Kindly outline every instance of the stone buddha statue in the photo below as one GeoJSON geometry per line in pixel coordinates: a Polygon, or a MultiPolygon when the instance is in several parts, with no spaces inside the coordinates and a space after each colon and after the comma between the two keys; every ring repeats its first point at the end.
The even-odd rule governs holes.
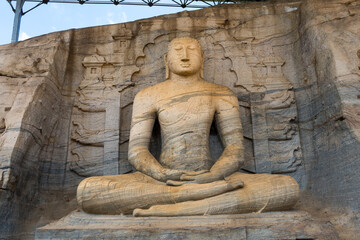
{"type": "Polygon", "coordinates": [[[207,82],[203,78],[203,53],[197,40],[190,38],[175,38],[169,45],[168,52],[165,56],[166,72],[166,80],[160,83],[142,90],[136,96],[134,102],[128,154],[130,162],[138,172],[128,174],[109,176],[101,176],[86,178],[78,185],[77,198],[80,208],[86,212],[97,214],[132,214],[136,216],[168,216],[228,214],[282,210],[290,209],[297,201],[299,192],[299,185],[293,178],[283,175],[259,174],[247,174],[239,172],[245,160],[244,155],[243,139],[238,100],[231,90],[223,86],[207,82]],[[214,119],[225,150],[215,162],[211,159],[209,141],[210,129],[214,119]],[[160,156],[157,160],[149,151],[149,143],[156,118],[160,123],[162,143],[160,156]]]}

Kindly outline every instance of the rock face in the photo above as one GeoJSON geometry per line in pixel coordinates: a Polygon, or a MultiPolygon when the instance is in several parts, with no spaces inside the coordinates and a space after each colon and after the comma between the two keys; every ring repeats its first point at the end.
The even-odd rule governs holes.
{"type": "MultiPolygon", "coordinates": [[[[163,56],[172,38],[187,36],[196,38],[204,48],[204,77],[207,81],[227,86],[238,96],[243,127],[246,162],[243,171],[261,173],[277,173],[289,175],[296,179],[306,195],[336,209],[346,208],[356,212],[360,212],[360,143],[360,105],[359,101],[360,77],[360,2],[353,0],[309,0],[271,3],[254,3],[215,7],[192,12],[186,12],[128,23],[59,32],[0,47],[0,201],[1,231],[3,236],[17,236],[33,234],[34,228],[64,216],[76,208],[75,193],[77,184],[85,177],[91,176],[128,173],[133,170],[127,159],[128,144],[132,106],[135,94],[146,87],[159,83],[165,79],[163,56]]],[[[161,140],[159,130],[155,125],[150,148],[155,157],[160,153],[161,140]]],[[[224,148],[213,132],[210,140],[212,157],[216,160],[224,148]]]]}

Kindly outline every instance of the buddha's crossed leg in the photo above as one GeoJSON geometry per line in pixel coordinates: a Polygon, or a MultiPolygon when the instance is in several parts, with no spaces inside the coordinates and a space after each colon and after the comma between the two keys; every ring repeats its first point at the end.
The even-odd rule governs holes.
{"type": "Polygon", "coordinates": [[[143,174],[139,172],[131,174],[93,177],[87,178],[80,183],[77,190],[77,199],[80,206],[85,212],[97,214],[131,214],[135,208],[145,209],[155,205],[168,204],[173,205],[180,202],[193,201],[207,198],[238,189],[244,185],[239,176],[235,175],[230,177],[225,180],[216,181],[211,183],[203,184],[189,183],[176,187],[167,185],[143,174]]]}

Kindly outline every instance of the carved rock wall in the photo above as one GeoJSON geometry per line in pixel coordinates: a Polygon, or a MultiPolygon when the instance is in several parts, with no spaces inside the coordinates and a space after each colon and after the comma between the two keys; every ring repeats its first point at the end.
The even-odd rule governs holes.
{"type": "MultiPolygon", "coordinates": [[[[53,34],[53,38],[40,38],[30,42],[16,45],[12,48],[1,46],[1,59],[0,76],[2,83],[1,103],[4,108],[2,117],[3,129],[0,138],[0,178],[1,188],[0,192],[1,198],[2,236],[5,237],[15,229],[25,234],[33,229],[34,224],[40,220],[33,217],[45,210],[37,208],[41,202],[47,202],[47,209],[53,209],[59,202],[68,201],[66,195],[69,189],[64,189],[64,181],[66,174],[66,164],[63,160],[67,156],[68,135],[67,130],[71,114],[71,96],[67,95],[65,88],[66,84],[66,70],[68,61],[71,32],[53,34]],[[53,199],[59,200],[52,202],[53,199]]],[[[61,210],[54,210],[52,216],[63,216],[61,210]]],[[[42,221],[47,221],[45,215],[42,221]]]]}
{"type": "MultiPolygon", "coordinates": [[[[250,3],[233,6],[221,6],[190,12],[186,12],[122,24],[72,30],[45,35],[14,44],[0,46],[0,203],[1,229],[3,236],[18,236],[31,234],[33,228],[65,215],[76,207],[74,199],[77,184],[86,176],[127,173],[133,170],[127,160],[127,151],[133,98],[136,93],[146,87],[165,80],[165,72],[163,56],[171,39],[183,36],[189,36],[198,39],[204,50],[204,77],[208,81],[228,86],[238,96],[245,139],[246,161],[243,171],[261,173],[277,173],[292,175],[308,194],[336,207],[347,207],[359,211],[360,183],[359,109],[360,41],[360,3],[354,0],[310,1],[250,3]]],[[[210,140],[212,153],[215,159],[221,154],[222,148],[214,127],[210,140]]],[[[156,157],[160,151],[161,139],[159,128],[155,126],[150,149],[156,157]]]]}
{"type": "Polygon", "coordinates": [[[308,188],[317,196],[336,206],[349,206],[360,211],[360,202],[354,199],[359,199],[360,187],[360,149],[359,145],[360,135],[360,94],[360,74],[358,53],[360,46],[360,1],[329,1],[326,5],[326,9],[322,7],[323,1],[312,2],[308,1],[302,4],[300,15],[301,19],[299,28],[301,53],[299,51],[304,67],[304,72],[300,75],[304,78],[298,82],[299,86],[296,96],[297,96],[300,127],[302,131],[302,147],[306,155],[305,166],[307,170],[308,188]]]}

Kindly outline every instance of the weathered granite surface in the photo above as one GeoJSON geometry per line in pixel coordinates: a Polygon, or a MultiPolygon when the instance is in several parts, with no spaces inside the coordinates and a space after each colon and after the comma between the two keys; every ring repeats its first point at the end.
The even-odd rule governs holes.
{"type": "Polygon", "coordinates": [[[326,222],[316,221],[307,213],[300,211],[242,214],[229,215],[207,216],[175,217],[150,217],[138,218],[122,216],[97,215],[87,214],[79,211],[75,211],[57,222],[38,229],[37,228],[35,239],[97,239],[101,236],[102,239],[209,239],[241,239],[247,240],[270,239],[339,239],[338,235],[330,225],[326,222]]]}
{"type": "MultiPolygon", "coordinates": [[[[204,47],[205,56],[204,71],[206,80],[226,86],[233,90],[239,99],[247,161],[243,171],[262,173],[283,173],[294,177],[299,183],[307,199],[300,202],[300,208],[312,211],[323,208],[330,209],[339,215],[345,212],[351,214],[331,223],[341,226],[345,221],[359,223],[360,199],[359,92],[360,68],[360,2],[355,0],[301,0],[242,4],[235,6],[223,6],[165,16],[128,23],[58,32],[7,45],[0,46],[0,229],[3,237],[33,236],[35,228],[62,217],[76,208],[75,197],[76,186],[86,176],[132,172],[127,155],[132,103],[137,92],[164,79],[165,73],[162,57],[170,40],[176,37],[189,36],[198,39],[204,47]]],[[[223,148],[213,133],[210,141],[212,154],[216,160],[223,148]]],[[[154,155],[159,154],[160,134],[155,126],[151,148],[154,155]]],[[[352,236],[356,239],[360,233],[355,232],[352,236]]]]}

